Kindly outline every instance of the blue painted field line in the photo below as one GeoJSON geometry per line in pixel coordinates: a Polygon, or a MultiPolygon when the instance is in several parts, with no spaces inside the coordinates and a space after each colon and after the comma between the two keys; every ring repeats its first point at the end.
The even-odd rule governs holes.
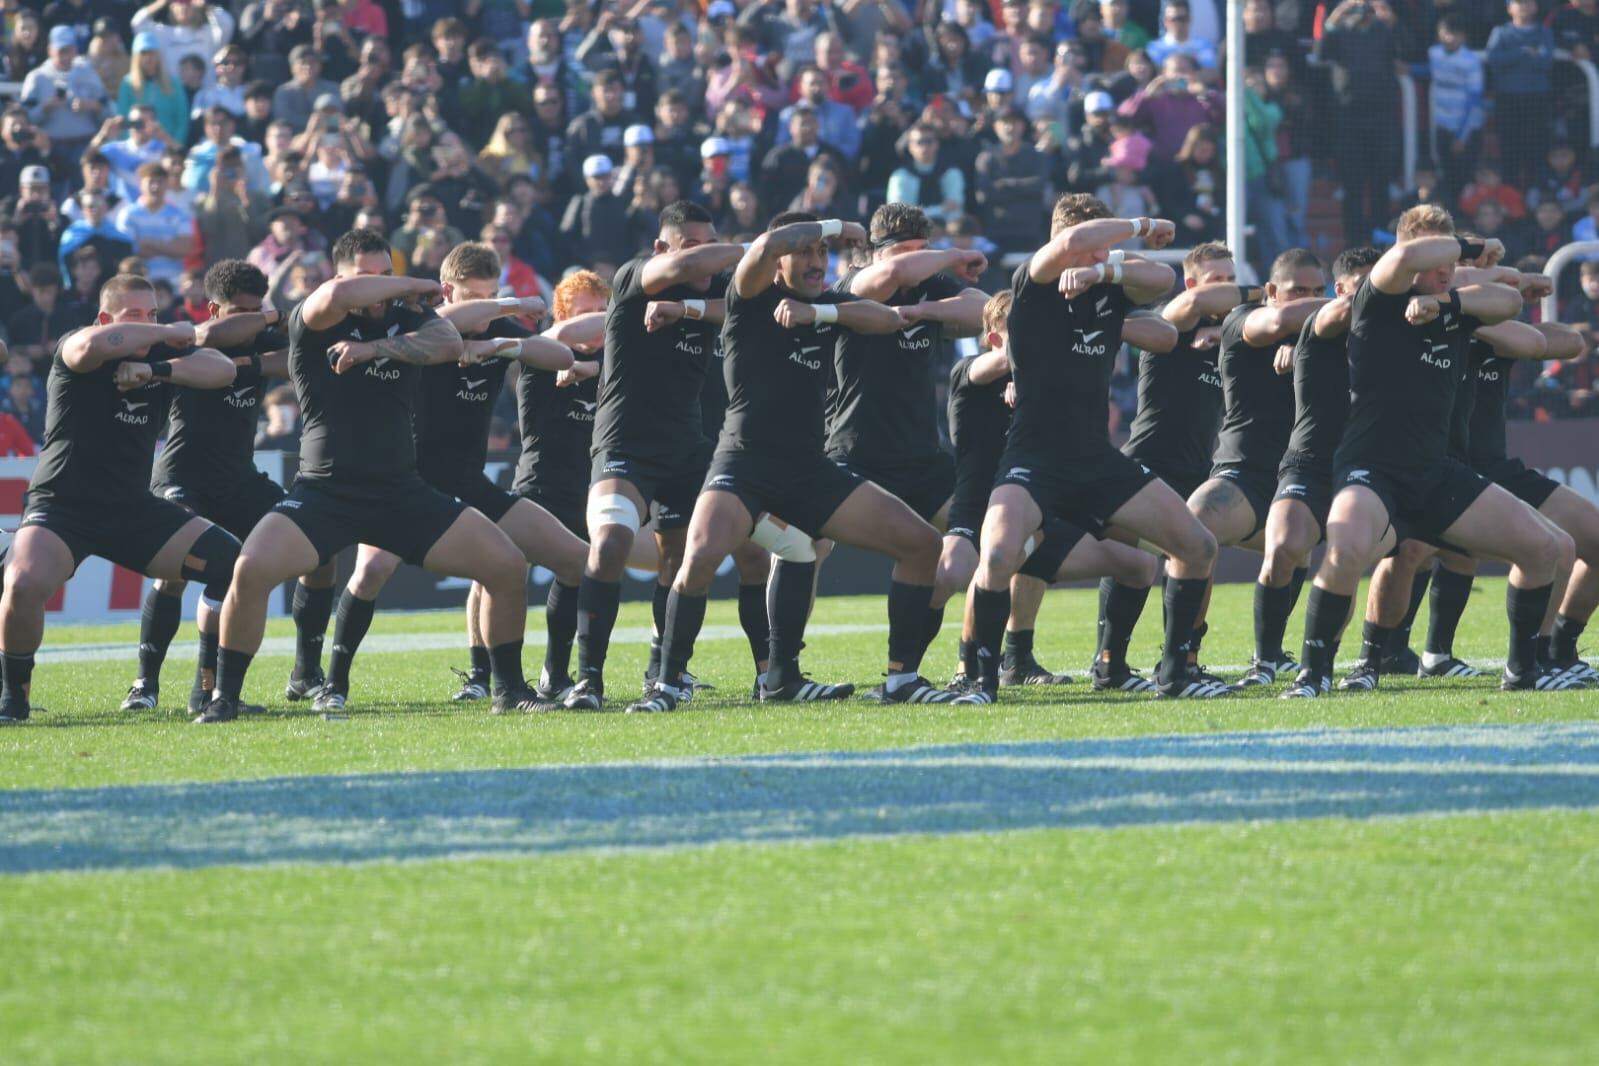
{"type": "Polygon", "coordinates": [[[242,782],[0,792],[0,873],[291,863],[339,863],[562,852],[587,849],[677,847],[734,842],[810,841],[856,836],[990,832],[1053,827],[1103,827],[1336,817],[1359,818],[1599,806],[1599,724],[1560,725],[1278,732],[935,747],[854,753],[799,754],[478,771],[288,778],[242,782]]]}

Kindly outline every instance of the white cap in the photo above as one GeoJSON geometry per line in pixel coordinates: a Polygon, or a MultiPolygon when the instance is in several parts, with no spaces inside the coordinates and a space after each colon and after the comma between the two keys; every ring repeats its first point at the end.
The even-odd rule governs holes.
{"type": "Polygon", "coordinates": [[[585,177],[597,177],[610,175],[613,171],[614,167],[609,156],[602,154],[595,154],[586,158],[582,165],[582,171],[585,177]]]}
{"type": "Polygon", "coordinates": [[[623,142],[625,147],[631,147],[641,145],[652,145],[655,141],[653,130],[649,125],[638,124],[625,128],[623,142]]]}
{"type": "Polygon", "coordinates": [[[1012,92],[1014,88],[1014,81],[1011,72],[1000,67],[989,71],[984,80],[983,88],[985,92],[1006,93],[1012,92]]]}
{"type": "Polygon", "coordinates": [[[26,185],[48,185],[50,181],[50,175],[46,167],[38,165],[31,165],[21,169],[19,177],[19,184],[26,185]]]}
{"type": "Polygon", "coordinates": [[[732,146],[726,138],[714,136],[706,139],[701,146],[700,153],[703,159],[709,159],[716,156],[732,154],[732,146]]]}
{"type": "Polygon", "coordinates": [[[1087,94],[1084,99],[1084,106],[1085,112],[1091,113],[1115,110],[1114,98],[1106,91],[1095,91],[1087,94]]]}

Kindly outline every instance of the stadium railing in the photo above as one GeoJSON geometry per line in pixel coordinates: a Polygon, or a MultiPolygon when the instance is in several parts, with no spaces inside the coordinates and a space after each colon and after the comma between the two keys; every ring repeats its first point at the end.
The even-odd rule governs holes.
{"type": "Polygon", "coordinates": [[[1576,241],[1558,248],[1549,258],[1545,266],[1545,273],[1552,281],[1552,291],[1540,301],[1541,322],[1558,322],[1558,293],[1560,289],[1561,273],[1575,260],[1599,257],[1599,241],[1576,241]]]}

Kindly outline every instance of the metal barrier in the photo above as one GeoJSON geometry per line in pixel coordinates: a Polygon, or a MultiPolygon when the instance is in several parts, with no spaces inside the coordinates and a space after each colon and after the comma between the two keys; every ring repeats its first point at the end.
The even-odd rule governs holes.
{"type": "Polygon", "coordinates": [[[1560,50],[1555,53],[1556,60],[1569,63],[1576,67],[1585,79],[1588,91],[1588,118],[1589,122],[1588,143],[1590,147],[1599,147],[1599,70],[1592,61],[1575,59],[1567,52],[1560,50]]]}
{"type": "MultiPolygon", "coordinates": [[[[1400,96],[1404,189],[1414,189],[1418,161],[1419,121],[1418,95],[1415,80],[1408,74],[1400,73],[1398,77],[1400,96]]],[[[1432,124],[1428,121],[1429,131],[1432,124]]]]}
{"type": "Polygon", "coordinates": [[[1547,261],[1544,272],[1553,283],[1551,292],[1541,301],[1541,320],[1545,322],[1558,322],[1558,295],[1561,272],[1576,258],[1590,256],[1599,257],[1599,240],[1595,241],[1580,241],[1567,244],[1556,250],[1547,261]]]}

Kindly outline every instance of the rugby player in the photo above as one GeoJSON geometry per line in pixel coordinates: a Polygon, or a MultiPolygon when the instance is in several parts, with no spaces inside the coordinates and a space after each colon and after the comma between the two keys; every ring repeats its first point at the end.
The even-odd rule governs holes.
{"type": "MultiPolygon", "coordinates": [[[[287,337],[275,327],[283,316],[264,303],[269,285],[264,273],[242,259],[227,259],[212,265],[204,279],[210,317],[197,329],[198,340],[230,357],[236,368],[234,380],[225,390],[174,389],[169,410],[167,438],[155,465],[150,491],[180,504],[216,524],[241,541],[286,492],[254,464],[254,443],[264,379],[287,376],[287,337]]],[[[121,707],[124,711],[153,709],[158,705],[160,669],[179,626],[185,581],[155,581],[146,596],[141,617],[138,675],[121,707]]],[[[300,579],[295,588],[293,614],[296,627],[296,671],[288,682],[291,691],[305,674],[305,663],[316,672],[332,601],[333,568],[331,563],[300,579]]],[[[213,688],[217,654],[217,631],[200,633],[200,657],[187,708],[191,716],[202,712],[213,688]]]]}
{"type": "MultiPolygon", "coordinates": [[[[662,575],[673,572],[682,555],[688,517],[704,477],[708,454],[700,425],[699,399],[715,333],[724,310],[712,280],[732,268],[743,254],[741,246],[717,242],[709,211],[696,204],[680,200],[661,211],[659,232],[651,254],[623,265],[615,275],[613,300],[607,312],[605,344],[594,429],[591,483],[588,499],[589,555],[579,589],[578,680],[562,701],[569,709],[596,710],[603,706],[605,660],[620,601],[622,576],[636,533],[656,504],[656,531],[662,575]],[[681,316],[672,321],[673,307],[681,308],[681,316]]],[[[665,597],[657,593],[661,626],[664,630],[665,597]]]]}
{"type": "MultiPolygon", "coordinates": [[[[519,320],[543,316],[545,306],[539,297],[497,297],[502,264],[491,245],[468,241],[451,250],[439,268],[444,300],[439,313],[462,334],[465,351],[460,363],[428,365],[420,374],[413,418],[418,473],[427,484],[476,509],[502,528],[531,565],[543,565],[570,589],[579,581],[587,545],[539,505],[495,485],[484,472],[491,419],[511,363],[555,373],[573,366],[573,351],[564,341],[579,335],[572,323],[536,337],[519,320]]],[[[338,711],[347,704],[350,684],[350,667],[372,619],[376,597],[402,561],[397,554],[364,544],[338,607],[328,677],[312,707],[320,711],[338,711]]],[[[482,589],[474,583],[466,604],[471,671],[461,674],[463,685],[453,698],[457,702],[486,698],[491,681],[491,667],[482,624],[482,589]]],[[[571,630],[549,633],[550,644],[571,643],[571,630]]],[[[586,340],[591,346],[599,340],[599,326],[590,320],[586,340]]],[[[559,612],[547,612],[545,624],[559,628],[563,618],[559,612]]]]}
{"type": "Polygon", "coordinates": [[[198,624],[202,635],[217,632],[217,609],[226,593],[240,544],[229,533],[180,505],[149,492],[160,417],[173,386],[209,390],[225,388],[235,380],[235,363],[213,348],[195,348],[195,328],[189,323],[157,324],[155,291],[146,277],[122,274],[110,278],[101,289],[95,324],[62,335],[56,346],[49,375],[45,439],[24,503],[22,521],[6,553],[0,620],[0,724],[18,723],[30,717],[29,695],[35,652],[43,637],[46,603],[91,554],[159,580],[197,580],[205,584],[198,624]]]}
{"type": "MultiPolygon", "coordinates": [[[[956,484],[935,585],[933,610],[940,615],[952,592],[968,588],[978,566],[978,532],[1004,449],[1011,418],[1011,374],[1007,344],[1007,320],[1014,296],[1008,290],[996,294],[986,302],[982,316],[987,352],[958,360],[950,374],[948,421],[956,452],[956,484]]],[[[1048,517],[1034,539],[1039,541],[1011,581],[1011,605],[999,678],[1000,685],[1059,684],[1072,678],[1053,674],[1037,663],[1032,651],[1035,622],[1049,582],[1113,573],[1127,587],[1149,589],[1158,567],[1153,555],[1111,540],[1096,540],[1060,518],[1048,517]]],[[[1156,315],[1130,316],[1123,334],[1127,341],[1153,351],[1170,351],[1177,343],[1177,329],[1156,315]]],[[[967,595],[960,644],[960,669],[949,688],[963,693],[977,688],[980,671],[974,640],[973,596],[967,595]]]]}
{"type": "Polygon", "coordinates": [[[1457,260],[1495,266],[1504,249],[1496,240],[1476,243],[1457,238],[1449,212],[1435,205],[1420,205],[1400,216],[1397,244],[1380,258],[1353,295],[1348,346],[1351,394],[1350,411],[1336,456],[1335,495],[1328,520],[1326,556],[1316,576],[1307,608],[1303,668],[1285,698],[1317,697],[1329,689],[1333,652],[1363,571],[1394,546],[1396,522],[1418,537],[1445,543],[1475,556],[1507,560],[1512,565],[1507,602],[1511,633],[1502,688],[1547,688],[1553,675],[1538,670],[1536,640],[1561,557],[1572,555],[1571,537],[1547,525],[1533,510],[1448,455],[1450,420],[1468,337],[1478,327],[1511,319],[1521,310],[1521,293],[1504,284],[1451,288],[1457,260]]]}
{"type": "MultiPolygon", "coordinates": [[[[1327,285],[1319,259],[1306,249],[1291,249],[1280,254],[1272,265],[1262,301],[1246,301],[1228,313],[1222,325],[1219,364],[1225,410],[1210,478],[1189,498],[1189,507],[1222,545],[1262,550],[1264,529],[1278,481],[1278,472],[1296,419],[1293,380],[1277,363],[1277,350],[1284,341],[1299,336],[1305,320],[1327,302],[1323,294],[1327,285]]],[[[1278,673],[1294,673],[1298,666],[1268,640],[1258,641],[1253,663],[1240,684],[1246,686],[1274,683],[1278,673]]],[[[1274,625],[1283,603],[1257,600],[1256,633],[1265,638],[1268,619],[1274,625]]],[[[1205,627],[1202,619],[1190,644],[1195,655],[1205,627]]]]}
{"type": "Polygon", "coordinates": [[[479,581],[484,587],[483,637],[489,643],[496,710],[529,709],[536,700],[523,681],[520,656],[526,617],[526,558],[488,517],[428,485],[418,474],[411,421],[414,385],[421,366],[456,362],[467,355],[457,327],[414,302],[440,295],[438,283],[393,275],[388,241],[368,230],[354,230],[338,238],[331,253],[337,275],[307,296],[289,316],[289,367],[304,418],[299,474],[288,496],[255,527],[241,552],[224,608],[216,693],[197,723],[224,722],[237,717],[245,675],[262,636],[268,598],[279,582],[315,569],[351,544],[369,544],[435,572],[479,581]]]}
{"type": "MultiPolygon", "coordinates": [[[[940,545],[937,532],[898,498],[827,459],[824,448],[824,407],[837,329],[888,335],[903,329],[904,321],[896,309],[825,286],[830,236],[862,244],[868,234],[858,225],[791,212],[778,215],[739,261],[728,289],[723,341],[729,403],[720,441],[690,523],[687,549],[668,602],[662,675],[652,694],[629,708],[635,711],[673,711],[692,694],[682,679],[703,620],[708,590],[718,562],[762,524],[765,544],[780,560],[814,564],[813,540],[821,537],[888,554],[896,560],[889,596],[889,659],[885,702],[959,702],[969,698],[937,688],[919,674],[940,545]]],[[[772,598],[770,660],[762,700],[805,701],[846,697],[854,687],[811,683],[798,672],[799,640],[809,606],[810,587],[789,581],[789,595],[772,598]]]]}
{"type": "Polygon", "coordinates": [[[1171,698],[1207,698],[1227,694],[1226,686],[1198,679],[1185,653],[1216,558],[1216,541],[1172,489],[1110,444],[1105,430],[1108,384],[1128,311],[1164,296],[1176,278],[1168,266],[1110,252],[1112,245],[1137,237],[1156,249],[1170,244],[1176,228],[1167,220],[1113,218],[1101,200],[1081,193],[1060,196],[1051,213],[1051,239],[1014,273],[1008,340],[1016,387],[1016,405],[1000,475],[992,493],[981,536],[982,550],[973,596],[983,700],[997,699],[1001,636],[1009,610],[1009,582],[1025,558],[1025,542],[1050,514],[1101,536],[1113,526],[1154,544],[1170,558],[1165,594],[1167,630],[1156,690],[1171,698]]]}
{"type": "MultiPolygon", "coordinates": [[[[1216,354],[1222,319],[1234,307],[1260,290],[1240,290],[1232,253],[1224,243],[1206,242],[1190,250],[1183,259],[1183,289],[1161,309],[1161,317],[1177,331],[1177,344],[1169,351],[1140,347],[1137,408],[1123,452],[1172,487],[1186,501],[1208,478],[1222,416],[1223,395],[1216,354]]],[[[1098,645],[1091,676],[1095,690],[1148,691],[1155,684],[1127,663],[1127,649],[1146,602],[1150,586],[1127,585],[1105,577],[1099,587],[1098,645]]],[[[1128,328],[1138,320],[1129,317],[1128,328]]]]}

